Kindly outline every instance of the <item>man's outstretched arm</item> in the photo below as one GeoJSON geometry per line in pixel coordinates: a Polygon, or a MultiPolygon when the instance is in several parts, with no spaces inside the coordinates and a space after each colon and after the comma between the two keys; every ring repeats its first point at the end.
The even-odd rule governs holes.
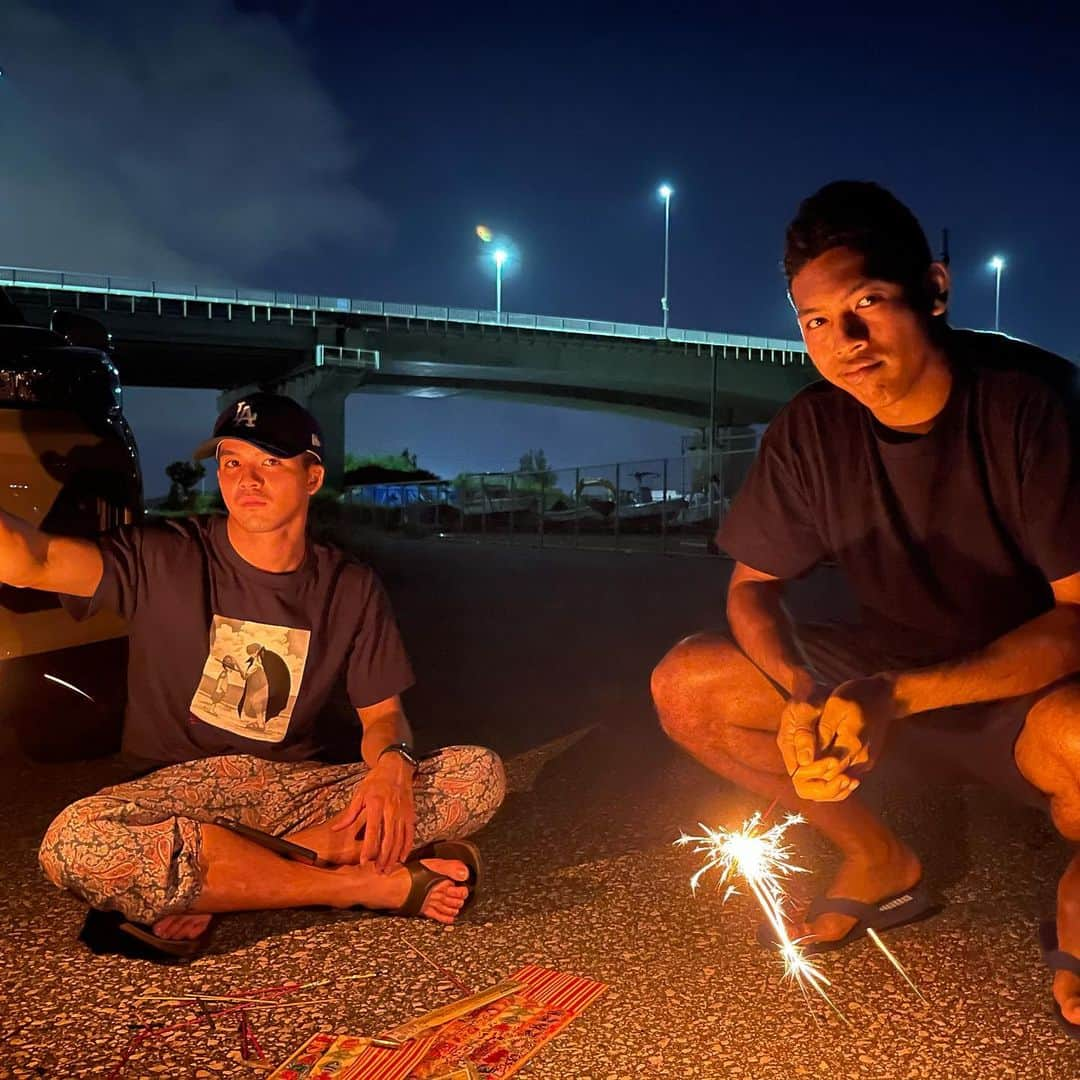
{"type": "Polygon", "coordinates": [[[1055,606],[967,656],[921,668],[896,672],[884,672],[840,685],[826,703],[818,727],[818,736],[825,753],[808,762],[800,761],[795,786],[834,782],[851,768],[873,767],[889,725],[915,714],[946,707],[993,701],[1030,694],[1080,671],[1080,573],[1052,582],[1055,606]]]}
{"type": "Polygon", "coordinates": [[[1019,696],[1037,691],[1061,679],[1080,672],[1080,572],[1051,583],[1055,599],[1054,608],[1021,625],[972,654],[928,667],[891,674],[892,694],[897,718],[948,706],[985,702],[1019,696]]]}
{"type": "Polygon", "coordinates": [[[4,511],[0,511],[0,582],[22,588],[31,588],[83,597],[93,597],[103,574],[103,561],[100,547],[92,540],[51,535],[4,511]]]}

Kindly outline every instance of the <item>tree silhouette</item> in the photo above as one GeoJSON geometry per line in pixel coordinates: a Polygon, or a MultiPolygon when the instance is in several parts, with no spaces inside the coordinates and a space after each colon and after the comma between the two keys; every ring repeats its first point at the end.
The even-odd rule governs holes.
{"type": "Polygon", "coordinates": [[[555,471],[551,469],[543,449],[528,449],[519,459],[519,472],[527,474],[527,478],[538,487],[554,487],[557,478],[555,471]]]}
{"type": "Polygon", "coordinates": [[[206,473],[205,466],[200,462],[194,462],[187,460],[179,460],[172,463],[166,467],[165,472],[171,483],[166,505],[174,509],[186,509],[191,501],[196,486],[206,473]]]}

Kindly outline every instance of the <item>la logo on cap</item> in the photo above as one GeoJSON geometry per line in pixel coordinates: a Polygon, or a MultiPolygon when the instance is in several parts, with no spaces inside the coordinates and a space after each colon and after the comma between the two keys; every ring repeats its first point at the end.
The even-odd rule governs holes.
{"type": "Polygon", "coordinates": [[[322,443],[318,436],[312,432],[311,441],[313,446],[321,447],[322,443]]]}
{"type": "Polygon", "coordinates": [[[257,416],[246,401],[239,401],[236,406],[236,410],[234,416],[234,424],[238,426],[242,424],[250,428],[254,428],[257,416]]]}

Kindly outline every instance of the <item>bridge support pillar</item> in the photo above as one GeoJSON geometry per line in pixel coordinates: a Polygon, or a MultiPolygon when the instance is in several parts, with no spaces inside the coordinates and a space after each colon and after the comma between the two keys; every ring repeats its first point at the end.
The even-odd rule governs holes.
{"type": "Polygon", "coordinates": [[[345,467],[345,401],[356,385],[356,379],[333,371],[319,371],[302,376],[288,383],[279,389],[296,400],[314,415],[322,430],[324,441],[323,463],[326,470],[326,485],[340,491],[343,482],[345,467]]]}

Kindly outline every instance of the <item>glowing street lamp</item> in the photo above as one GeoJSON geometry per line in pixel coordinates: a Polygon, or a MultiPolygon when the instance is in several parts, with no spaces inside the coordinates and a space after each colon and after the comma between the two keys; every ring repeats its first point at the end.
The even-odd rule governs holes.
{"type": "Polygon", "coordinates": [[[994,327],[995,331],[999,331],[1000,327],[1000,321],[999,319],[1000,309],[1001,274],[1006,262],[999,256],[994,256],[989,263],[989,268],[994,270],[996,274],[995,301],[995,318],[994,327]]]}
{"type": "Polygon", "coordinates": [[[663,295],[661,299],[664,332],[666,338],[668,329],[669,313],[668,293],[669,271],[670,208],[670,203],[673,189],[668,183],[662,183],[658,189],[658,195],[664,200],[665,210],[664,276],[663,295]]]}
{"type": "Polygon", "coordinates": [[[496,267],[496,311],[497,315],[501,315],[502,278],[502,268],[508,257],[508,253],[503,249],[499,248],[493,253],[493,257],[496,267]]]}

